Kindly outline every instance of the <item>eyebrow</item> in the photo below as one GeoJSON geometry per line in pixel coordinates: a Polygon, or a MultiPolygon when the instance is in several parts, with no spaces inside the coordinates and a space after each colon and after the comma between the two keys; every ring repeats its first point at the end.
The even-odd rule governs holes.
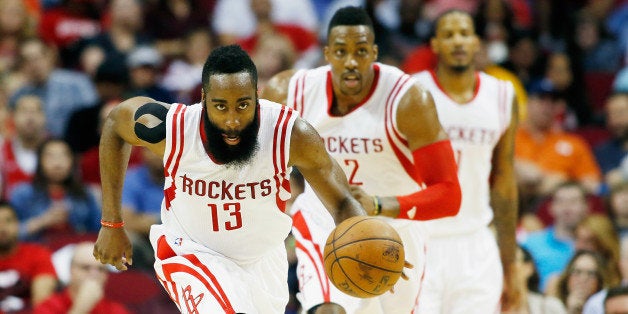
{"type": "MultiPolygon", "coordinates": [[[[248,100],[252,100],[252,97],[248,96],[244,96],[244,97],[239,98],[238,97],[237,102],[248,100]]],[[[224,103],[228,102],[226,100],[222,99],[218,99],[212,98],[210,101],[213,102],[224,103]]]]}

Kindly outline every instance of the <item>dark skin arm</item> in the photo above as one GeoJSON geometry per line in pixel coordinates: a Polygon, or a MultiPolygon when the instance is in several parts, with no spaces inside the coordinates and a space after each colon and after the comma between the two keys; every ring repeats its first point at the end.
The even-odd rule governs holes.
{"type": "Polygon", "coordinates": [[[365,211],[351,194],[348,182],[344,173],[336,161],[329,156],[321,140],[319,135],[311,125],[301,118],[297,118],[293,127],[291,138],[290,154],[289,165],[298,168],[300,172],[316,193],[319,198],[332,215],[336,224],[338,224],[345,219],[357,215],[366,215],[365,211]]]}
{"type": "MultiPolygon", "coordinates": [[[[421,86],[417,84],[408,90],[400,101],[396,117],[399,130],[406,137],[410,151],[414,151],[423,147],[449,138],[439,122],[435,105],[431,93],[421,86]]],[[[395,196],[390,196],[386,197],[380,197],[382,211],[381,215],[396,218],[399,214],[399,202],[395,196]]],[[[352,187],[354,194],[369,214],[375,214],[375,208],[372,196],[367,194],[360,187],[352,187]]]]}
{"type": "Polygon", "coordinates": [[[518,194],[515,175],[514,164],[514,149],[515,135],[518,123],[518,112],[516,100],[514,100],[510,126],[502,136],[493,152],[492,165],[490,195],[490,202],[494,212],[494,218],[493,222],[497,235],[497,241],[504,270],[505,290],[502,302],[505,309],[516,305],[520,302],[521,292],[517,290],[515,270],[514,264],[517,247],[515,232],[517,222],[518,200],[518,194]]]}
{"type": "MultiPolygon", "coordinates": [[[[149,114],[144,114],[135,120],[135,112],[142,106],[148,103],[157,103],[169,109],[169,104],[159,103],[148,97],[133,97],[116,106],[109,115],[104,124],[99,147],[100,157],[99,155],[102,190],[102,220],[110,222],[122,222],[121,201],[122,188],[132,145],[139,146],[145,146],[158,156],[163,157],[165,146],[165,136],[161,141],[154,143],[146,142],[135,134],[134,128],[136,123],[140,123],[150,128],[165,122],[165,117],[159,117],[149,114]]],[[[111,264],[119,270],[127,270],[127,264],[132,264],[132,249],[131,244],[123,228],[101,227],[94,249],[94,257],[104,264],[111,264]]]]}

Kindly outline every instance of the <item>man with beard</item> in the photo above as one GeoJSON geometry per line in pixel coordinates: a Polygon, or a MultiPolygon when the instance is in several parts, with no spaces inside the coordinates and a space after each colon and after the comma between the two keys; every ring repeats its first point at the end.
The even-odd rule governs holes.
{"type": "Polygon", "coordinates": [[[195,313],[280,313],[285,311],[289,293],[287,283],[288,265],[284,240],[290,231],[292,220],[284,211],[290,196],[289,176],[293,166],[298,168],[323,201],[337,223],[346,218],[366,213],[352,196],[343,171],[327,154],[317,132],[291,109],[257,97],[257,71],[249,56],[237,45],[215,48],[206,61],[202,74],[203,90],[201,102],[191,106],[161,103],[146,97],[132,98],[116,106],[105,123],[100,145],[103,200],[102,224],[93,255],[103,263],[108,263],[123,271],[132,263],[132,248],[123,226],[121,211],[121,190],[131,145],[144,146],[163,159],[165,172],[164,195],[161,211],[162,223],[151,227],[150,236],[156,258],[154,268],[161,283],[182,312],[195,313]]]}
{"type": "Polygon", "coordinates": [[[357,7],[343,7],[335,13],[330,22],[324,54],[329,65],[309,70],[293,70],[280,73],[272,79],[264,90],[262,97],[285,104],[299,111],[303,118],[313,125],[321,135],[328,151],[343,168],[353,187],[354,194],[370,215],[380,216],[394,226],[403,240],[406,260],[415,267],[405,272],[409,280],[396,282],[394,292],[370,299],[357,299],[344,294],[330,284],[322,269],[322,252],[327,236],[334,226],[331,219],[311,187],[306,185],[304,193],[298,196],[292,205],[293,233],[297,242],[298,274],[300,285],[299,301],[308,313],[411,313],[421,288],[425,257],[425,239],[421,221],[456,215],[461,201],[454,157],[450,143],[439,122],[431,95],[412,78],[397,68],[377,62],[378,48],[374,43],[373,23],[364,9],[357,7]]]}
{"type": "Polygon", "coordinates": [[[37,244],[22,243],[18,242],[19,221],[14,210],[8,203],[0,202],[0,312],[6,313],[31,309],[54,293],[56,285],[56,275],[49,250],[37,244]]]}
{"type": "Polygon", "coordinates": [[[458,166],[458,176],[462,192],[462,204],[457,217],[430,221],[425,224],[431,237],[428,243],[426,276],[418,307],[418,313],[498,313],[500,308],[500,298],[505,291],[501,304],[503,310],[519,303],[514,264],[516,249],[515,230],[517,219],[518,200],[513,159],[515,134],[517,125],[517,106],[512,85],[506,81],[499,80],[475,69],[474,58],[481,45],[475,31],[472,16],[463,11],[454,10],[443,13],[435,22],[435,31],[430,44],[438,59],[436,69],[424,71],[415,75],[419,82],[429,90],[434,98],[439,119],[450,138],[458,166]],[[491,220],[496,230],[496,238],[489,228],[491,220]],[[506,290],[502,289],[505,278],[506,290]]]}

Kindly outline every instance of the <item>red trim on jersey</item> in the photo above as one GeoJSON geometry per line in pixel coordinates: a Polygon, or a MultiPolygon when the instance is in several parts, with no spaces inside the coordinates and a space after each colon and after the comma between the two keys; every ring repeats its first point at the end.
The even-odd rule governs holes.
{"type": "MultiPolygon", "coordinates": [[[[448,98],[456,103],[458,103],[457,101],[453,100],[450,96],[445,90],[440,83],[437,77],[436,73],[434,69],[429,69],[431,70],[428,70],[432,78],[436,85],[448,98]]],[[[475,72],[475,86],[474,88],[473,97],[467,102],[464,104],[472,102],[477,96],[478,95],[481,83],[479,72],[475,72]]]]}
{"type": "Polygon", "coordinates": [[[176,188],[175,181],[176,170],[178,167],[178,159],[180,158],[183,147],[183,140],[181,135],[180,144],[177,138],[177,131],[179,128],[179,124],[183,125],[183,114],[187,108],[179,103],[178,106],[175,110],[172,121],[173,121],[172,130],[172,147],[175,148],[171,150],[164,168],[166,178],[167,177],[171,177],[171,185],[164,190],[165,206],[166,210],[170,210],[172,200],[174,200],[176,188]],[[172,161],[175,155],[176,153],[177,155],[174,167],[172,165],[172,161]]]}
{"type": "Polygon", "coordinates": [[[305,102],[305,81],[306,77],[305,72],[304,74],[301,78],[301,89],[300,87],[301,93],[300,112],[304,110],[305,102]]]}
{"type": "MultiPolygon", "coordinates": [[[[419,300],[423,286],[425,275],[426,266],[427,262],[424,262],[423,265],[421,277],[419,281],[419,289],[417,295],[415,299],[415,304],[413,309],[410,314],[414,314],[416,309],[418,309],[419,304],[419,300]]],[[[424,243],[423,248],[424,255],[426,258],[427,254],[427,247],[424,243]]]]}
{"type": "MultiPolygon", "coordinates": [[[[218,295],[218,292],[214,290],[208,281],[197,271],[193,268],[189,266],[183,264],[177,263],[170,263],[162,265],[162,269],[165,276],[167,280],[174,283],[172,279],[172,274],[179,272],[186,273],[194,277],[199,280],[212,295],[226,313],[231,314],[237,313],[233,309],[231,305],[226,296],[222,295],[218,295]]],[[[180,303],[178,302],[180,308],[183,309],[180,303]]],[[[218,284],[215,281],[214,284],[218,284]]]]}
{"type": "Polygon", "coordinates": [[[304,100],[304,86],[305,76],[304,74],[297,78],[297,79],[295,83],[294,96],[294,100],[292,105],[292,109],[299,111],[302,116],[303,112],[304,100]]]}
{"type": "Polygon", "coordinates": [[[190,254],[182,256],[187,259],[191,262],[191,263],[197,267],[199,267],[212,282],[214,285],[217,291],[220,295],[228,308],[232,309],[232,306],[226,294],[215,276],[206,265],[201,262],[196,255],[190,254]]]}
{"type": "Polygon", "coordinates": [[[396,103],[396,99],[402,89],[411,77],[408,75],[402,75],[397,81],[390,92],[386,101],[386,114],[388,114],[388,118],[385,122],[390,123],[390,128],[397,139],[402,142],[402,144],[407,146],[407,141],[399,133],[394,124],[396,117],[393,116],[393,112],[394,104],[396,103]]]}
{"type": "Polygon", "coordinates": [[[315,249],[314,253],[310,252],[303,244],[298,241],[295,244],[297,249],[299,249],[305,253],[308,257],[316,269],[316,272],[322,291],[323,298],[325,302],[330,302],[330,283],[324,271],[317,266],[324,264],[323,261],[322,251],[319,245],[314,242],[313,238],[301,211],[297,211],[293,216],[293,227],[300,233],[302,238],[311,243],[315,249]],[[315,254],[318,259],[313,258],[315,254]]]}
{"type": "MultiPolygon", "coordinates": [[[[162,266],[166,280],[166,281],[161,281],[172,299],[181,306],[178,299],[178,292],[176,288],[176,284],[171,278],[172,273],[177,272],[185,272],[199,279],[212,294],[222,307],[229,313],[235,313],[227,297],[215,276],[212,273],[198,258],[198,257],[192,254],[187,254],[182,256],[192,263],[195,266],[201,269],[206,276],[211,280],[216,289],[214,289],[205,278],[194,269],[179,263],[169,263],[162,266]],[[172,293],[165,283],[167,281],[172,284],[173,288],[172,293]],[[233,312],[228,312],[229,309],[233,312]]],[[[162,261],[166,259],[177,255],[167,241],[165,236],[161,235],[157,242],[157,249],[156,256],[162,261]]]]}
{"type": "Polygon", "coordinates": [[[461,200],[461,191],[457,174],[457,168],[452,148],[449,140],[444,140],[421,147],[413,152],[415,170],[418,177],[422,179],[426,187],[424,189],[408,195],[402,196],[397,196],[399,203],[400,210],[398,218],[417,220],[428,220],[445,217],[454,216],[459,212],[461,200]]]}
{"type": "MultiPolygon", "coordinates": [[[[362,99],[362,101],[355,106],[347,113],[345,115],[350,113],[354,111],[368,101],[371,97],[376,89],[378,85],[380,73],[380,69],[377,64],[373,64],[374,76],[372,85],[367,96],[362,99]]],[[[328,71],[327,76],[327,91],[328,105],[327,112],[330,117],[337,116],[332,114],[332,108],[334,96],[333,90],[333,86],[332,75],[331,71],[328,71]]]]}
{"type": "Polygon", "coordinates": [[[400,77],[389,96],[386,104],[385,113],[385,128],[387,140],[388,140],[395,155],[406,172],[418,185],[422,180],[415,175],[415,169],[411,160],[402,152],[401,148],[396,145],[393,136],[399,140],[403,145],[407,146],[407,141],[402,138],[400,134],[397,133],[393,122],[395,118],[393,115],[393,108],[400,91],[409,80],[410,76],[405,75],[400,77]],[[405,78],[405,81],[400,81],[405,78]]]}
{"type": "Polygon", "coordinates": [[[281,211],[285,213],[286,206],[286,202],[280,198],[280,193],[282,189],[291,192],[289,179],[286,178],[286,155],[285,148],[287,127],[294,112],[293,110],[284,106],[281,110],[280,114],[274,129],[273,142],[273,164],[275,173],[274,178],[277,191],[276,195],[276,204],[281,211]]]}

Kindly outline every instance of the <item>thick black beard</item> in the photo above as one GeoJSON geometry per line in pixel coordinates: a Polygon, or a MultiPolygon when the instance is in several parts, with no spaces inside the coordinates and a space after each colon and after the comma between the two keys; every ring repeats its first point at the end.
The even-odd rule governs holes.
{"type": "Polygon", "coordinates": [[[207,138],[207,142],[203,144],[208,153],[212,156],[214,160],[228,167],[241,167],[247,164],[256,152],[258,150],[259,144],[257,140],[257,136],[259,131],[259,105],[255,110],[255,115],[253,121],[244,129],[238,134],[232,134],[221,129],[210,121],[205,109],[204,111],[204,127],[207,138]],[[236,135],[240,136],[240,142],[236,145],[228,145],[223,138],[223,134],[236,135]]]}

